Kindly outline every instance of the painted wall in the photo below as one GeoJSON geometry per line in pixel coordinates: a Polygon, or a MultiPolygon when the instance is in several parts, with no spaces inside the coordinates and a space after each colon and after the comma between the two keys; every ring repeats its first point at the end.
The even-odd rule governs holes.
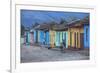
{"type": "Polygon", "coordinates": [[[42,45],[42,44],[46,45],[50,44],[50,38],[49,31],[46,31],[46,32],[42,30],[38,30],[38,31],[37,33],[35,29],[34,34],[34,42],[35,40],[35,43],[37,38],[37,43],[42,45]],[[38,33],[38,37],[37,35],[38,33]]]}
{"type": "Polygon", "coordinates": [[[35,43],[39,43],[40,41],[39,37],[40,35],[40,31],[38,30],[34,30],[34,41],[35,43]]]}
{"type": "Polygon", "coordinates": [[[45,44],[48,45],[50,44],[50,38],[49,31],[46,31],[45,34],[45,44]]]}
{"type": "Polygon", "coordinates": [[[25,33],[25,43],[28,44],[30,43],[30,34],[27,30],[25,33]]]}
{"type": "Polygon", "coordinates": [[[56,31],[55,36],[55,46],[61,46],[62,41],[65,40],[66,44],[66,49],[68,46],[68,32],[66,31],[56,31]]]}
{"type": "Polygon", "coordinates": [[[81,39],[80,38],[80,34],[83,33],[83,28],[68,28],[68,46],[71,47],[75,48],[76,47],[76,48],[81,48],[81,42],[80,41],[81,39]],[[76,36],[75,35],[76,34],[76,36]],[[75,45],[75,44],[77,44],[75,45]],[[75,38],[76,37],[76,38],[75,38]]]}
{"type": "Polygon", "coordinates": [[[60,46],[60,32],[58,30],[55,34],[55,44],[56,46],[60,46]]]}
{"type": "Polygon", "coordinates": [[[41,31],[38,30],[38,34],[37,39],[38,37],[38,43],[42,42],[40,40],[40,35],[41,31]]]}
{"type": "Polygon", "coordinates": [[[62,31],[62,42],[64,40],[66,44],[66,48],[68,48],[68,31],[64,31],[63,33],[62,31]]]}
{"type": "Polygon", "coordinates": [[[37,34],[35,29],[34,32],[34,42],[36,42],[36,34],[37,34]]]}
{"type": "Polygon", "coordinates": [[[48,45],[49,43],[49,31],[45,31],[47,32],[40,30],[39,29],[38,35],[38,39],[40,40],[38,40],[40,44],[48,45]]]}
{"type": "Polygon", "coordinates": [[[39,43],[42,44],[43,44],[44,40],[44,32],[43,31],[39,31],[39,43]]]}
{"type": "Polygon", "coordinates": [[[89,48],[90,46],[90,26],[88,25],[84,25],[84,48],[89,48]]]}
{"type": "Polygon", "coordinates": [[[56,32],[52,30],[51,29],[49,34],[50,36],[50,45],[53,49],[55,46],[55,34],[56,32]]]}
{"type": "Polygon", "coordinates": [[[66,33],[66,48],[68,48],[68,30],[66,33]]]}
{"type": "Polygon", "coordinates": [[[30,44],[33,45],[34,43],[34,33],[29,32],[31,33],[29,33],[30,39],[30,44]]]}

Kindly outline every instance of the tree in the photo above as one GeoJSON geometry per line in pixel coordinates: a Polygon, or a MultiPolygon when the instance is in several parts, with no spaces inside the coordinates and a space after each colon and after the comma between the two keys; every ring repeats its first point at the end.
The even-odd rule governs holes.
{"type": "Polygon", "coordinates": [[[83,22],[86,24],[89,24],[89,20],[90,20],[89,16],[87,16],[83,18],[83,22]]]}
{"type": "Polygon", "coordinates": [[[24,25],[21,25],[21,36],[23,36],[25,31],[25,29],[24,25]]]}
{"type": "Polygon", "coordinates": [[[61,18],[60,24],[63,24],[67,22],[64,18],[61,18]]]}
{"type": "Polygon", "coordinates": [[[50,25],[50,29],[53,30],[57,24],[55,21],[51,21],[53,22],[47,23],[50,25]]]}
{"type": "Polygon", "coordinates": [[[35,23],[31,26],[34,28],[40,24],[36,22],[37,23],[35,23]]]}
{"type": "Polygon", "coordinates": [[[61,18],[61,20],[59,24],[62,24],[60,25],[66,27],[68,24],[68,20],[64,18],[61,18]]]}

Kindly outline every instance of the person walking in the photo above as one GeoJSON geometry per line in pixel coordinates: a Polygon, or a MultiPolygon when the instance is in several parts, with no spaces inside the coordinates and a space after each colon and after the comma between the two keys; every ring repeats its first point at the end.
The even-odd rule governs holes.
{"type": "Polygon", "coordinates": [[[65,53],[66,43],[64,39],[61,44],[61,52],[65,53]]]}

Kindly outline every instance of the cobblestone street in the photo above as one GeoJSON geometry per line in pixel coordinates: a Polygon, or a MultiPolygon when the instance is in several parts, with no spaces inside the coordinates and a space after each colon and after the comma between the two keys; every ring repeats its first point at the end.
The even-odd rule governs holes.
{"type": "Polygon", "coordinates": [[[80,60],[88,60],[89,58],[89,50],[80,50],[78,51],[66,50],[65,53],[62,53],[59,48],[55,48],[49,49],[43,47],[35,46],[28,46],[22,45],[21,48],[21,63],[36,62],[40,62],[55,61],[65,61],[80,60]]]}

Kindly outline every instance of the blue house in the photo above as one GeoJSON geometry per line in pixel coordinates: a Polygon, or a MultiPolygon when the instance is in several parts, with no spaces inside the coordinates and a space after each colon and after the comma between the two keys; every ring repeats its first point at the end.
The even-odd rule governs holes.
{"type": "Polygon", "coordinates": [[[34,42],[38,44],[43,44],[45,35],[44,31],[38,30],[34,30],[34,42]]]}
{"type": "Polygon", "coordinates": [[[36,30],[34,30],[34,43],[38,43],[38,31],[36,30]]]}
{"type": "Polygon", "coordinates": [[[89,49],[90,47],[90,27],[89,20],[89,16],[88,16],[86,17],[85,17],[83,21],[84,25],[84,47],[85,49],[89,49]]]}
{"type": "Polygon", "coordinates": [[[90,25],[88,24],[84,24],[84,48],[90,48],[90,25]]]}
{"type": "Polygon", "coordinates": [[[39,30],[39,43],[42,44],[44,43],[44,31],[39,30]]]}
{"type": "Polygon", "coordinates": [[[34,34],[34,39],[35,43],[37,43],[41,45],[48,45],[49,43],[49,34],[48,25],[46,24],[40,24],[42,25],[37,25],[39,26],[35,27],[34,34]]]}
{"type": "Polygon", "coordinates": [[[30,44],[30,37],[29,33],[31,33],[29,31],[25,31],[24,43],[27,45],[30,44]]]}
{"type": "Polygon", "coordinates": [[[48,45],[50,44],[50,40],[49,31],[46,31],[45,34],[45,44],[48,45]]]}

